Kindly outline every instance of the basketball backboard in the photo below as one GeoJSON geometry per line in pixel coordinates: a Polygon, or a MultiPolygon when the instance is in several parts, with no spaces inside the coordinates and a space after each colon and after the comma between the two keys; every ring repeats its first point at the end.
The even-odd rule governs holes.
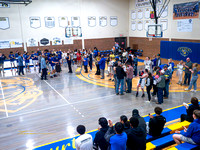
{"type": "Polygon", "coordinates": [[[156,25],[148,25],[147,37],[152,37],[159,38],[163,36],[162,27],[162,25],[158,24],[156,25]]]}

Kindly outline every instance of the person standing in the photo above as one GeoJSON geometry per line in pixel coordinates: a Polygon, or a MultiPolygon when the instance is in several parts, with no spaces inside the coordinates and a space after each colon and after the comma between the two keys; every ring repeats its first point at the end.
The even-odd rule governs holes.
{"type": "Polygon", "coordinates": [[[156,66],[160,67],[159,66],[163,63],[161,63],[160,54],[157,54],[156,66]]]}
{"type": "Polygon", "coordinates": [[[157,60],[156,55],[153,55],[153,57],[151,61],[152,61],[152,69],[157,66],[156,65],[157,60]]]}
{"type": "Polygon", "coordinates": [[[117,82],[116,91],[116,95],[119,95],[119,87],[121,84],[121,88],[120,89],[121,95],[125,95],[123,94],[124,80],[125,75],[126,77],[126,72],[125,74],[123,67],[122,69],[122,65],[121,62],[118,62],[118,65],[116,69],[117,82]]]}
{"type": "Polygon", "coordinates": [[[66,58],[68,66],[69,72],[67,73],[72,73],[71,62],[71,57],[69,53],[67,53],[67,57],[66,58]]]}
{"type": "Polygon", "coordinates": [[[22,75],[24,75],[23,66],[23,58],[21,53],[19,51],[18,56],[18,62],[19,70],[18,75],[21,75],[22,72],[22,75]]]}
{"type": "Polygon", "coordinates": [[[38,59],[39,69],[39,73],[41,73],[41,62],[42,56],[40,52],[38,51],[37,55],[38,53],[38,59]]]}
{"type": "Polygon", "coordinates": [[[158,91],[157,92],[158,102],[155,103],[157,104],[162,104],[163,102],[163,93],[165,86],[165,76],[164,75],[165,71],[163,70],[161,70],[160,73],[160,77],[156,78],[157,85],[157,89],[158,91]]]}
{"type": "Polygon", "coordinates": [[[165,84],[164,95],[164,99],[168,99],[169,93],[169,88],[170,80],[172,76],[172,75],[167,66],[164,66],[164,68],[165,74],[164,72],[165,80],[165,84]]]}
{"type": "Polygon", "coordinates": [[[101,55],[101,59],[98,64],[99,64],[100,71],[101,77],[101,79],[104,79],[104,75],[105,65],[106,58],[105,60],[104,55],[101,55]]]}
{"type": "Polygon", "coordinates": [[[81,67],[81,54],[80,50],[79,50],[76,55],[77,55],[77,66],[81,67]]]}
{"type": "Polygon", "coordinates": [[[137,69],[138,63],[138,59],[136,55],[134,55],[133,57],[133,61],[134,71],[135,78],[137,75],[137,69]]]}
{"type": "Polygon", "coordinates": [[[85,134],[86,129],[85,126],[81,125],[78,125],[76,129],[77,131],[80,135],[75,141],[76,150],[93,150],[93,143],[92,136],[89,134],[85,134]]]}
{"type": "Polygon", "coordinates": [[[152,68],[152,62],[149,57],[146,57],[145,62],[144,60],[145,69],[148,69],[148,72],[151,72],[152,68]]]}
{"type": "Polygon", "coordinates": [[[0,74],[2,70],[2,74],[4,75],[4,62],[5,58],[2,54],[1,52],[0,55],[0,74]]]}
{"type": "Polygon", "coordinates": [[[184,79],[185,77],[184,81],[184,85],[186,85],[187,80],[188,82],[188,86],[190,84],[191,74],[190,69],[192,69],[192,61],[191,63],[189,56],[186,60],[186,63],[184,64],[185,70],[185,75],[184,79]]]}
{"type": "Polygon", "coordinates": [[[197,84],[198,74],[198,69],[197,71],[198,64],[196,63],[193,64],[193,69],[188,70],[192,73],[192,78],[190,82],[189,88],[188,88],[184,90],[189,91],[193,88],[191,87],[194,86],[194,90],[191,91],[196,92],[197,88],[197,84]]]}
{"type": "Polygon", "coordinates": [[[96,65],[96,67],[97,71],[96,71],[95,75],[100,75],[100,73],[99,62],[101,58],[100,57],[100,52],[98,52],[98,54],[95,59],[96,63],[95,61],[96,65]]]}
{"type": "Polygon", "coordinates": [[[128,66],[127,70],[126,74],[127,72],[127,83],[128,91],[127,89],[126,93],[131,93],[132,89],[132,84],[133,72],[133,68],[130,63],[127,63],[127,68],[128,66]]]}
{"type": "MultiPolygon", "coordinates": [[[[40,64],[41,66],[40,67],[42,71],[41,80],[44,80],[42,79],[47,80],[47,69],[46,64],[45,55],[42,55],[41,60],[40,59],[40,64]]],[[[40,55],[41,57],[41,54],[39,54],[40,55]]]]}
{"type": "Polygon", "coordinates": [[[146,89],[148,97],[149,103],[151,100],[151,96],[150,92],[152,88],[153,84],[153,78],[151,72],[148,72],[148,76],[146,80],[146,89]]]}
{"type": "Polygon", "coordinates": [[[177,74],[179,78],[179,80],[177,84],[178,84],[182,85],[182,81],[183,69],[183,63],[182,59],[178,65],[177,63],[177,74]]]}
{"type": "Polygon", "coordinates": [[[11,66],[11,71],[12,71],[13,66],[15,71],[15,61],[14,63],[15,59],[15,56],[12,51],[11,51],[9,55],[10,62],[11,66]]]}
{"type": "Polygon", "coordinates": [[[88,67],[87,69],[88,64],[88,60],[87,55],[84,55],[83,63],[84,65],[85,73],[88,73],[88,67]]]}
{"type": "Polygon", "coordinates": [[[93,59],[93,55],[91,49],[89,52],[89,61],[90,71],[92,71],[93,59]]]}

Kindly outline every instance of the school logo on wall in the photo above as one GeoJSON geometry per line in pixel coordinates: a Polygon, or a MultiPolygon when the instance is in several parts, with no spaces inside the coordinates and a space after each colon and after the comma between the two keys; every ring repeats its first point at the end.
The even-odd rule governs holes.
{"type": "Polygon", "coordinates": [[[181,55],[185,57],[189,55],[191,52],[192,54],[192,50],[190,48],[186,47],[179,47],[177,51],[180,52],[181,55]]]}

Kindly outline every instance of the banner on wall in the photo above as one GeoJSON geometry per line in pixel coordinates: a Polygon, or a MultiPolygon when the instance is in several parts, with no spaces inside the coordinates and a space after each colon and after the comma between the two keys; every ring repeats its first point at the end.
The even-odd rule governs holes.
{"type": "Polygon", "coordinates": [[[62,45],[62,42],[61,38],[56,37],[52,39],[52,45],[62,45]]]}
{"type": "Polygon", "coordinates": [[[165,58],[167,59],[172,58],[174,60],[179,60],[177,61],[183,60],[185,61],[188,56],[192,62],[200,64],[200,60],[198,56],[200,55],[200,43],[184,42],[166,41],[161,41],[160,48],[161,54],[161,58],[165,58]]]}
{"type": "Polygon", "coordinates": [[[6,41],[1,40],[0,43],[0,49],[10,48],[10,41],[8,40],[4,40],[6,41]]]}
{"type": "Polygon", "coordinates": [[[1,2],[0,3],[0,8],[10,8],[10,4],[9,3],[1,2]]]}
{"type": "Polygon", "coordinates": [[[147,30],[148,32],[148,27],[151,23],[151,21],[149,20],[145,20],[144,23],[146,32],[147,30]]]}
{"type": "MultiPolygon", "coordinates": [[[[165,9],[165,11],[164,9],[161,15],[162,18],[164,18],[168,16],[168,5],[165,9]]],[[[160,11],[162,8],[162,6],[160,6],[160,11]]]]}
{"type": "Polygon", "coordinates": [[[23,43],[22,40],[18,39],[13,39],[15,40],[10,40],[10,47],[13,48],[23,47],[23,43]]]}
{"type": "Polygon", "coordinates": [[[173,18],[174,20],[181,19],[188,19],[199,18],[199,1],[195,1],[197,2],[192,2],[177,4],[174,5],[173,10],[173,18]]]}
{"type": "Polygon", "coordinates": [[[143,9],[138,9],[138,19],[142,19],[143,17],[143,9]]]}
{"type": "Polygon", "coordinates": [[[145,8],[145,18],[148,19],[150,18],[150,10],[152,9],[148,8],[145,8]]]}
{"type": "Polygon", "coordinates": [[[137,28],[139,31],[143,30],[143,21],[138,21],[137,26],[137,28]]]}
{"type": "Polygon", "coordinates": [[[69,38],[72,37],[82,37],[82,31],[81,27],[66,27],[65,32],[65,37],[69,38]]]}
{"type": "Polygon", "coordinates": [[[193,30],[193,20],[191,19],[185,19],[183,20],[178,20],[177,25],[177,31],[180,32],[192,32],[193,30]]]}
{"type": "Polygon", "coordinates": [[[40,46],[49,46],[50,44],[50,43],[49,39],[45,38],[44,38],[40,40],[40,46]]]}
{"type": "Polygon", "coordinates": [[[106,16],[103,16],[99,17],[99,24],[102,28],[103,27],[107,26],[107,17],[106,16]]]}
{"type": "Polygon", "coordinates": [[[76,16],[75,17],[71,17],[71,23],[72,27],[79,27],[80,25],[80,17],[76,16]]]}
{"type": "Polygon", "coordinates": [[[137,18],[136,13],[135,9],[134,11],[133,9],[131,12],[131,18],[134,20],[137,18]]]}
{"type": "Polygon", "coordinates": [[[30,17],[30,27],[34,28],[37,29],[35,28],[40,28],[41,26],[41,22],[40,17],[36,17],[38,16],[34,17],[30,17]]]}
{"type": "Polygon", "coordinates": [[[116,16],[111,16],[110,19],[110,25],[113,26],[117,26],[118,24],[118,17],[116,16]]]}
{"type": "Polygon", "coordinates": [[[31,38],[27,40],[27,47],[34,47],[38,46],[38,40],[34,39],[35,38],[31,38]]]}
{"type": "Polygon", "coordinates": [[[74,44],[74,40],[71,38],[67,38],[69,39],[64,39],[64,44],[68,45],[69,44],[74,44]]]}
{"type": "Polygon", "coordinates": [[[55,18],[53,17],[45,17],[45,27],[50,28],[56,27],[55,26],[55,18]]]}
{"type": "Polygon", "coordinates": [[[96,17],[94,16],[89,16],[88,19],[88,26],[92,27],[96,26],[96,17]]]}
{"type": "Polygon", "coordinates": [[[131,24],[131,30],[134,31],[136,30],[136,21],[132,21],[131,24]]]}
{"type": "MultiPolygon", "coordinates": [[[[147,7],[151,6],[150,1],[151,0],[136,0],[136,7],[147,7]]],[[[157,0],[159,5],[163,4],[162,3],[162,0],[157,0]]]]}
{"type": "Polygon", "coordinates": [[[68,17],[64,16],[63,17],[59,17],[58,19],[59,23],[59,26],[64,28],[68,26],[68,17]]]}
{"type": "Polygon", "coordinates": [[[10,27],[9,18],[7,17],[0,17],[0,29],[4,29],[3,30],[11,28],[10,27]]]}
{"type": "Polygon", "coordinates": [[[164,31],[168,29],[168,19],[160,19],[160,23],[162,26],[162,30],[164,31]]]}

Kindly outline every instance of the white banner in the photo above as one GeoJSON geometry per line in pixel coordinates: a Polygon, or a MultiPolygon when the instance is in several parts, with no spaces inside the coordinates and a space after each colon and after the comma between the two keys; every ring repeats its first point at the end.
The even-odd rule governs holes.
{"type": "Polygon", "coordinates": [[[64,39],[64,44],[74,44],[73,39],[71,38],[66,38],[68,39],[64,39]]]}
{"type": "MultiPolygon", "coordinates": [[[[161,15],[161,17],[165,18],[166,17],[168,16],[168,6],[167,6],[161,15]]],[[[161,9],[163,7],[160,7],[160,11],[161,9]]]]}
{"type": "Polygon", "coordinates": [[[138,21],[137,26],[137,28],[139,31],[143,30],[143,21],[138,21]]]}
{"type": "Polygon", "coordinates": [[[58,18],[59,22],[59,26],[64,28],[68,26],[68,17],[64,16],[62,17],[60,17],[58,18]]]}
{"type": "Polygon", "coordinates": [[[27,40],[27,47],[34,47],[38,46],[38,40],[34,39],[35,38],[31,38],[27,40]]]}
{"type": "Polygon", "coordinates": [[[138,14],[138,19],[142,19],[143,17],[143,9],[138,9],[138,13],[137,16],[138,14]]]}
{"type": "Polygon", "coordinates": [[[45,17],[45,27],[50,28],[56,27],[55,26],[55,18],[53,17],[45,17]]]}
{"type": "Polygon", "coordinates": [[[56,37],[52,39],[52,45],[62,45],[62,42],[61,38],[56,37]]]}
{"type": "Polygon", "coordinates": [[[99,18],[99,25],[102,27],[107,26],[107,17],[106,16],[102,16],[100,17],[99,18]]]}
{"type": "Polygon", "coordinates": [[[4,40],[0,41],[0,49],[9,48],[10,48],[10,41],[8,40],[2,41],[4,40]]]}
{"type": "Polygon", "coordinates": [[[9,19],[8,17],[0,17],[0,29],[4,29],[3,30],[10,28],[9,19]]]}
{"type": "Polygon", "coordinates": [[[111,16],[110,19],[110,25],[113,26],[117,26],[118,24],[118,17],[116,16],[111,16]]]}
{"type": "Polygon", "coordinates": [[[151,21],[149,20],[145,20],[144,23],[146,32],[147,30],[148,32],[148,27],[151,23],[151,21]]]}
{"type": "Polygon", "coordinates": [[[71,18],[72,24],[71,22],[72,26],[73,27],[79,27],[80,25],[80,17],[76,16],[71,18]]]}
{"type": "Polygon", "coordinates": [[[94,16],[89,16],[88,19],[88,26],[92,27],[96,26],[96,17],[94,16]]]}
{"type": "Polygon", "coordinates": [[[145,18],[148,19],[150,18],[150,8],[145,8],[145,18]]]}
{"type": "Polygon", "coordinates": [[[41,22],[40,17],[30,17],[30,27],[34,28],[37,29],[35,28],[40,28],[41,26],[41,22]]]}
{"type": "Polygon", "coordinates": [[[193,30],[193,20],[191,19],[184,19],[182,20],[178,20],[177,25],[177,31],[180,32],[192,32],[193,30]]]}
{"type": "Polygon", "coordinates": [[[131,18],[134,20],[137,18],[136,13],[135,9],[134,11],[133,9],[131,12],[131,18]]]}
{"type": "Polygon", "coordinates": [[[131,24],[131,30],[135,31],[136,29],[136,21],[132,21],[131,24]]]}
{"type": "Polygon", "coordinates": [[[15,40],[10,40],[10,47],[13,48],[22,47],[23,46],[22,42],[23,44],[22,40],[18,39],[13,39],[15,40]]]}
{"type": "MultiPolygon", "coordinates": [[[[150,1],[151,0],[135,0],[136,2],[136,7],[147,7],[151,6],[150,1]]],[[[159,6],[160,5],[162,4],[162,0],[157,0],[159,6]]]]}
{"type": "Polygon", "coordinates": [[[168,19],[162,19],[161,18],[160,23],[162,26],[162,30],[164,31],[168,29],[168,19]]]}

